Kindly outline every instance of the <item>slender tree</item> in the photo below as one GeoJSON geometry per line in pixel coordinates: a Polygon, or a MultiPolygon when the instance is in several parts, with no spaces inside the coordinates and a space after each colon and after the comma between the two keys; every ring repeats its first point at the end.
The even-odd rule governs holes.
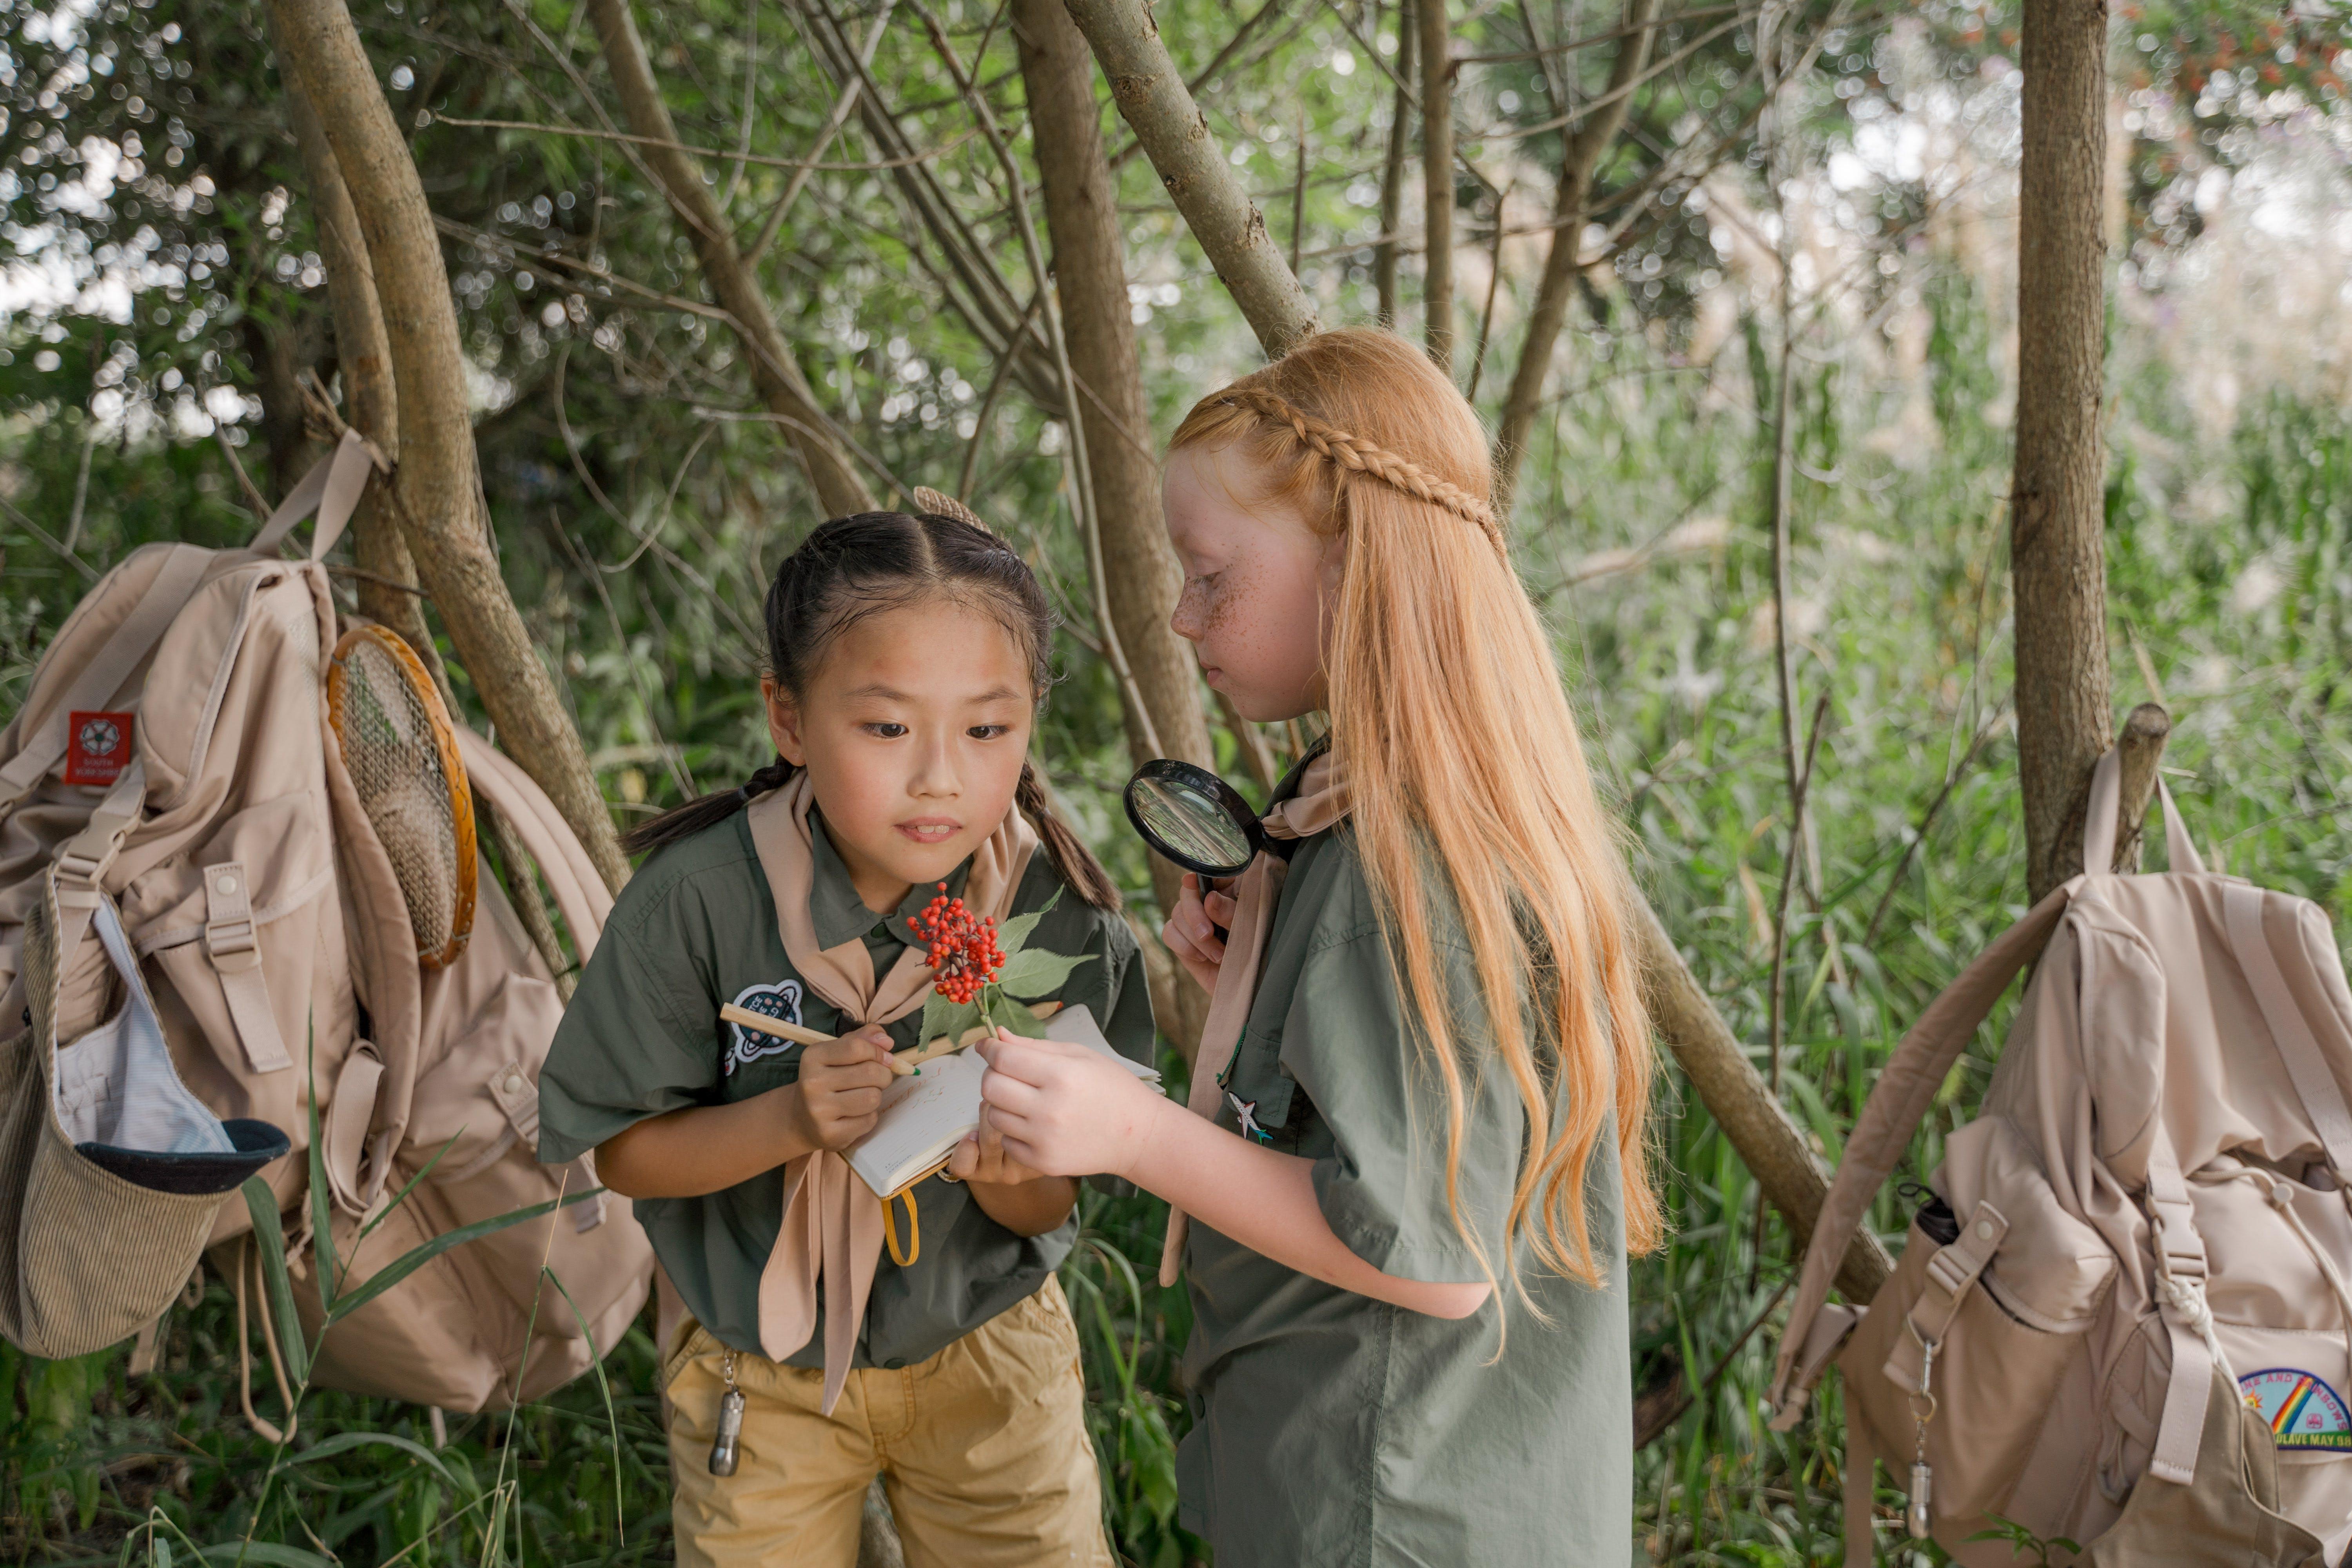
{"type": "Polygon", "coordinates": [[[1278,357],[1289,345],[1318,330],[1318,313],[1268,235],[1263,215],[1236,181],[1169,52],[1148,7],[1137,0],[1065,0],[1066,8],[1094,52],[1115,101],[1192,234],[1268,354],[1278,357]]]}
{"type": "MultiPolygon", "coordinates": [[[[399,451],[396,391],[383,315],[355,209],[318,116],[298,79],[286,82],[286,108],[304,164],[335,331],[335,363],[345,394],[347,422],[387,455],[399,451]]],[[[362,497],[352,523],[355,560],[362,574],[355,584],[361,612],[401,636],[431,667],[439,664],[417,593],[415,568],[384,488],[372,484],[362,497]]]]}
{"type": "Polygon", "coordinates": [[[1409,149],[1413,100],[1407,85],[1414,76],[1418,27],[1412,13],[1412,0],[1399,0],[1397,21],[1397,74],[1384,159],[1380,210],[1382,238],[1375,249],[1374,273],[1379,323],[1393,330],[1397,318],[1397,279],[1404,178],[1409,149]]]}
{"type": "Polygon", "coordinates": [[[1602,95],[1586,109],[1582,121],[1565,137],[1548,250],[1517,363],[1507,395],[1495,444],[1497,498],[1508,508],[1572,294],[1596,173],[1602,156],[1617,139],[1632,101],[1633,86],[1648,62],[1658,0],[1626,0],[1622,38],[1602,95]]]}
{"type": "Polygon", "coordinates": [[[2025,0],[2022,17],[2022,147],[2019,213],[2019,364],[2011,522],[2019,763],[2027,840],[2029,893],[2035,900],[2080,869],[2080,823],[2092,767],[2110,743],[2111,718],[2103,543],[2105,455],[2102,421],[2105,314],[2102,191],[2105,142],[2107,9],[2103,0],[2025,0]]]}
{"type": "Polygon", "coordinates": [[[483,510],[461,350],[447,273],[417,170],[342,0],[271,0],[270,12],[290,71],[313,103],[335,106],[319,118],[349,194],[373,276],[394,374],[401,434],[391,492],[414,561],[503,745],[547,792],[612,888],[625,884],[629,868],[579,736],[500,575],[483,510]]]}
{"type": "Polygon", "coordinates": [[[713,293],[726,310],[749,355],[752,375],[762,399],[808,473],[821,506],[832,516],[873,510],[875,500],[846,456],[778,329],[766,297],[736,247],[732,234],[692,155],[681,145],[629,10],[629,0],[589,0],[588,12],[603,46],[611,76],[633,132],[649,140],[643,146],[644,160],[685,229],[713,293]]]}
{"type": "Polygon", "coordinates": [[[1452,107],[1453,69],[1450,26],[1445,0],[1417,0],[1415,11],[1420,55],[1424,223],[1424,342],[1431,356],[1443,369],[1452,370],[1454,344],[1453,221],[1454,203],[1452,107]]]}
{"type": "MultiPolygon", "coordinates": [[[[1153,732],[1167,753],[1209,766],[1215,760],[1202,708],[1197,666],[1190,649],[1170,626],[1181,575],[1164,531],[1156,458],[1135,339],[1114,185],[1106,158],[1093,65],[1086,42],[1057,0],[1014,0],[1013,14],[1053,255],[1053,275],[1072,369],[1081,387],[1080,404],[1110,614],[1153,732]]],[[[1154,856],[1150,867],[1161,908],[1172,909],[1178,893],[1176,868],[1154,856]]],[[[1172,1037],[1196,1038],[1198,1006],[1186,1006],[1184,1017],[1169,1021],[1172,1037]]],[[[1129,749],[1137,763],[1144,762],[1144,726],[1129,721],[1129,749]]],[[[1181,987],[1188,1003],[1198,999],[1197,987],[1181,987]]]]}

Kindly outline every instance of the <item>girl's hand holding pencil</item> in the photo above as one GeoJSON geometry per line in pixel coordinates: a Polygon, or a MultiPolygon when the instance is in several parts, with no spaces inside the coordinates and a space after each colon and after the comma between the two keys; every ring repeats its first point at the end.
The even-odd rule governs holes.
{"type": "Polygon", "coordinates": [[[889,1036],[880,1026],[870,1026],[841,1037],[824,1037],[802,1052],[798,1082],[800,1131],[813,1147],[838,1150],[846,1148],[874,1128],[883,1091],[892,1080],[889,1036]]]}

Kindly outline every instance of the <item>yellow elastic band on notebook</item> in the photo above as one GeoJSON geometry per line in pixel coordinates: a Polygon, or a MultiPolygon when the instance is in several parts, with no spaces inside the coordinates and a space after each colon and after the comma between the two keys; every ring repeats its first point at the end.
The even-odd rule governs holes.
{"type": "Polygon", "coordinates": [[[894,1261],[901,1268],[910,1267],[919,1256],[919,1215],[910,1185],[884,1200],[887,1246],[894,1261]],[[902,1251],[895,1223],[896,1205],[900,1199],[904,1201],[909,1219],[909,1236],[908,1247],[902,1251]]]}

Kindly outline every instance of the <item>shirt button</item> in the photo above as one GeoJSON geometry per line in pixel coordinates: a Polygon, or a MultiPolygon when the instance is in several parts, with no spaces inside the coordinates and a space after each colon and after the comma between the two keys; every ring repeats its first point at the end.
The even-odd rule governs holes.
{"type": "Polygon", "coordinates": [[[522,1086],[522,1076],[519,1068],[509,1068],[504,1078],[503,1086],[509,1092],[519,1091],[522,1086]]]}
{"type": "Polygon", "coordinates": [[[1979,1239],[1990,1240],[1994,1233],[1994,1228],[1990,1222],[1979,1222],[1975,1227],[1975,1233],[1979,1239]]]}
{"type": "Polygon", "coordinates": [[[906,1364],[904,1358],[897,1357],[887,1358],[881,1364],[887,1370],[901,1370],[906,1364]]]}

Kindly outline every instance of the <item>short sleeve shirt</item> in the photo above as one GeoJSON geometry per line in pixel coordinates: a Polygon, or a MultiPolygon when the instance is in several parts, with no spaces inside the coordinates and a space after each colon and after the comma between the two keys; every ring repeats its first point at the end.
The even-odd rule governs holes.
{"type": "MultiPolygon", "coordinates": [[[[1184,1522],[1213,1543],[1220,1568],[1480,1564],[1480,1568],[1613,1568],[1631,1560],[1632,1412],[1621,1187],[1612,1136],[1604,1134],[1587,1177],[1589,1222],[1603,1287],[1592,1289],[1539,1266],[1524,1234],[1516,1250],[1523,1283],[1549,1321],[1539,1321],[1507,1284],[1474,1316],[1455,1322],[1375,1301],[1299,1274],[1195,1222],[1187,1259],[1195,1321],[1184,1360],[1195,1423],[1178,1458],[1184,1522]]],[[[1424,1061],[1350,833],[1345,824],[1299,843],[1277,908],[1260,984],[1225,1081],[1220,1125],[1313,1163],[1313,1184],[1325,1217],[1349,1249],[1384,1273],[1422,1281],[1476,1281],[1486,1278],[1455,1224],[1445,1192],[1446,1099],[1433,1064],[1424,1061]]],[[[1461,1213],[1501,1272],[1508,1206],[1525,1142],[1525,1114],[1507,1076],[1497,1067],[1469,1085],[1457,1184],[1461,1213]]],[[[1433,933],[1451,994],[1455,1041],[1474,1047],[1488,1027],[1458,916],[1433,933]]]]}
{"type": "MultiPolygon", "coordinates": [[[[801,1047],[719,1021],[719,1005],[732,1003],[832,1034],[856,1026],[806,984],[784,955],[772,897],[741,812],[652,857],[622,892],[551,1046],[541,1077],[540,1159],[568,1162],[640,1121],[682,1108],[740,1101],[796,1081],[801,1047]]],[[[964,1185],[929,1179],[914,1186],[922,1247],[910,1268],[881,1256],[856,1345],[856,1366],[901,1367],[927,1358],[1036,1290],[1070,1249],[1075,1222],[1037,1237],[1018,1237],[984,1214],[964,1185]]],[[[724,1345],[758,1352],[758,1282],[781,1226],[783,1182],[781,1165],[730,1188],[697,1197],[635,1199],[635,1212],[690,1312],[724,1345]]],[[[1055,952],[1088,954],[1057,994],[1067,1005],[1087,1005],[1117,1049],[1139,1062],[1152,1059],[1155,1026],[1133,937],[1118,913],[1097,910],[1066,889],[1041,848],[1020,882],[1012,910],[1029,913],[1062,895],[1030,939],[1055,952]]],[[[824,831],[814,832],[811,916],[821,946],[863,938],[880,974],[916,940],[907,922],[936,891],[921,885],[887,916],[866,910],[824,831]]],[[[823,1365],[822,1317],[810,1341],[785,1358],[793,1366],[823,1365]]],[[[889,1026],[898,1047],[916,1044],[919,1012],[889,1026]]],[[[964,867],[948,881],[960,893],[964,867]]]]}

